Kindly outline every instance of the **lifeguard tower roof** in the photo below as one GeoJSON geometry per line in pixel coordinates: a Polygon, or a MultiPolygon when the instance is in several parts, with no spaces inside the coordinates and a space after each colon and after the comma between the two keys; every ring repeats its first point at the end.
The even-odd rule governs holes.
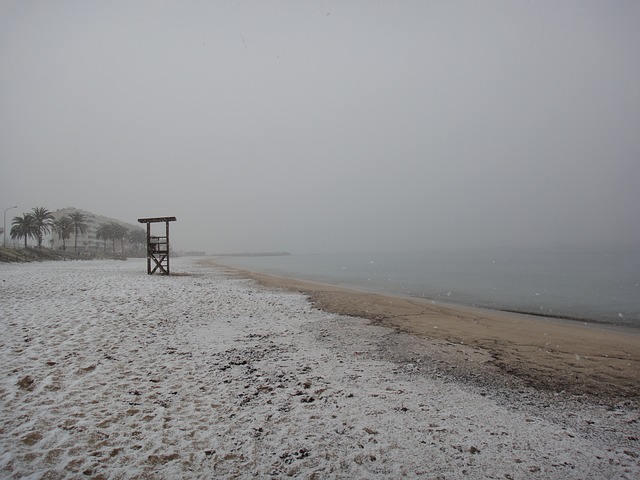
{"type": "Polygon", "coordinates": [[[151,218],[142,218],[138,219],[139,224],[140,223],[150,223],[163,222],[167,222],[176,221],[176,217],[153,217],[151,218]]]}

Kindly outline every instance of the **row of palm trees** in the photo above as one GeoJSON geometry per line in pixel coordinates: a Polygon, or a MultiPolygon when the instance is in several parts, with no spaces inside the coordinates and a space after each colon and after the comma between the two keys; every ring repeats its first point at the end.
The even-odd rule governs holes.
{"type": "MultiPolygon", "coordinates": [[[[43,237],[52,231],[56,233],[63,244],[63,250],[66,250],[66,240],[70,239],[72,232],[74,236],[74,252],[78,252],[78,234],[88,234],[90,229],[86,215],[78,211],[57,218],[44,207],[35,207],[28,213],[13,218],[10,234],[11,238],[19,240],[24,238],[24,247],[27,248],[27,239],[37,239],[37,246],[41,249],[43,237]]],[[[121,251],[124,251],[124,239],[127,238],[132,244],[140,246],[144,245],[146,241],[146,234],[143,229],[129,229],[114,221],[101,224],[96,230],[96,238],[104,240],[104,248],[106,252],[106,241],[112,241],[114,254],[116,239],[121,241],[121,251]]]]}
{"type": "Polygon", "coordinates": [[[96,238],[104,240],[104,247],[106,251],[106,242],[111,239],[114,253],[116,252],[115,245],[116,240],[120,240],[121,246],[121,251],[124,252],[124,239],[126,238],[132,245],[136,245],[139,249],[146,244],[146,232],[142,229],[129,229],[122,225],[116,222],[107,222],[100,225],[96,230],[96,238]]]}
{"type": "Polygon", "coordinates": [[[32,238],[37,239],[38,247],[42,247],[42,242],[43,236],[51,230],[54,219],[53,214],[44,207],[37,207],[32,209],[32,212],[26,213],[21,217],[14,217],[10,234],[12,239],[17,239],[24,238],[24,246],[27,247],[27,239],[32,238]]]}

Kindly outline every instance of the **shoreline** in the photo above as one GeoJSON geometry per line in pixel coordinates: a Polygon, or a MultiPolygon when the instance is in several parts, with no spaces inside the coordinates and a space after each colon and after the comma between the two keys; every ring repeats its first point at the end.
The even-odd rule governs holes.
{"type": "Polygon", "coordinates": [[[560,394],[533,388],[497,366],[490,350],[428,336],[413,335],[383,322],[404,322],[404,318],[382,318],[382,309],[403,307],[398,298],[368,297],[317,284],[297,286],[315,290],[319,301],[335,301],[354,312],[365,303],[377,320],[328,313],[312,306],[308,295],[281,286],[264,287],[243,273],[188,260],[175,262],[174,276],[146,275],[143,262],[95,261],[0,266],[0,325],[5,333],[0,343],[1,391],[0,428],[0,473],[11,478],[217,478],[533,478],[639,478],[638,402],[630,398],[560,394]]]}
{"type": "Polygon", "coordinates": [[[556,393],[563,392],[575,395],[588,395],[615,400],[640,398],[640,331],[627,327],[553,317],[534,316],[523,313],[446,304],[415,298],[370,292],[229,267],[211,260],[204,261],[251,279],[266,287],[299,292],[307,296],[314,307],[332,313],[368,319],[371,322],[430,342],[437,354],[426,354],[422,361],[445,361],[449,370],[458,377],[516,387],[524,385],[556,393]]]}
{"type": "Polygon", "coordinates": [[[481,249],[466,251],[376,252],[352,254],[295,254],[290,259],[258,260],[231,259],[212,256],[211,260],[230,267],[338,286],[354,290],[435,301],[449,305],[481,308],[493,311],[498,310],[538,316],[640,329],[640,312],[637,300],[637,277],[632,272],[636,271],[637,257],[609,248],[599,252],[591,252],[585,257],[581,251],[571,252],[506,249],[489,253],[481,249]],[[624,267],[614,268],[623,261],[624,267]]]}

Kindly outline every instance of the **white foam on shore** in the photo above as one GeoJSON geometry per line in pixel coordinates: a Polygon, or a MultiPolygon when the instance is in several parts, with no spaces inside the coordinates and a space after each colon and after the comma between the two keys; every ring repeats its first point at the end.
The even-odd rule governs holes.
{"type": "Polygon", "coordinates": [[[640,415],[633,407],[612,409],[593,405],[576,412],[568,398],[535,410],[494,392],[481,392],[470,386],[422,374],[410,364],[401,364],[368,354],[385,336],[398,334],[363,320],[317,311],[301,294],[271,291],[211,267],[193,264],[189,259],[173,259],[171,270],[190,274],[169,277],[147,276],[144,261],[95,261],[0,265],[0,471],[5,478],[227,478],[296,476],[314,478],[398,478],[402,476],[436,478],[639,478],[638,440],[640,415]]]}

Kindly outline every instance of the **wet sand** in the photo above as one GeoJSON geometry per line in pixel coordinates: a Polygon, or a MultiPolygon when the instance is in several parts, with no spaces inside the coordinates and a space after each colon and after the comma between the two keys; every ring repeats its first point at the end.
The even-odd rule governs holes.
{"type": "Polygon", "coordinates": [[[441,362],[447,369],[461,376],[494,383],[528,386],[558,392],[595,395],[603,399],[639,398],[640,392],[640,332],[633,329],[614,329],[606,326],[495,311],[439,304],[423,300],[370,293],[307,281],[237,270],[242,275],[247,276],[268,287],[297,291],[306,294],[315,307],[329,312],[369,319],[376,324],[396,329],[430,341],[433,347],[418,360],[415,353],[406,360],[441,362]]]}

